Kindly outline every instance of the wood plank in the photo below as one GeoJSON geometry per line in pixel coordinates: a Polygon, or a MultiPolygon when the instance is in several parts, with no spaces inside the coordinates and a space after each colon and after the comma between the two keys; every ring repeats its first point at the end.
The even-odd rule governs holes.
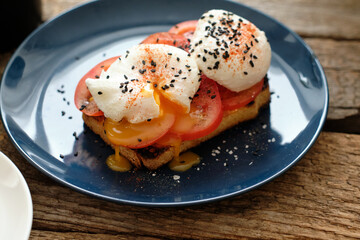
{"type": "MultiPolygon", "coordinates": [[[[78,234],[88,233],[95,234],[103,234],[126,236],[141,236],[167,238],[174,238],[181,237],[193,239],[207,238],[223,238],[236,239],[240,237],[257,238],[265,237],[277,239],[284,238],[348,239],[360,237],[360,165],[360,136],[335,133],[322,133],[318,141],[306,156],[292,169],[274,181],[244,195],[215,203],[183,208],[145,208],[112,203],[103,201],[80,194],[58,184],[41,174],[23,159],[13,147],[9,145],[7,137],[0,138],[0,146],[9,146],[3,151],[12,158],[25,176],[28,182],[32,194],[34,206],[34,216],[33,229],[43,232],[60,232],[78,234]]],[[[35,230],[34,240],[37,235],[35,230]]]]}
{"type": "MultiPolygon", "coordinates": [[[[318,0],[316,1],[310,0],[237,0],[236,1],[247,5],[257,9],[273,17],[304,37],[314,37],[342,39],[356,39],[360,40],[360,10],[360,1],[354,0],[318,0]]],[[[43,5],[43,19],[46,20],[68,9],[81,3],[87,2],[87,0],[42,0],[43,5]]]]}
{"type": "Polygon", "coordinates": [[[261,11],[275,18],[299,34],[304,37],[334,38],[335,39],[360,39],[360,11],[360,1],[354,0],[344,0],[340,1],[336,0],[319,0],[315,1],[311,0],[235,0],[238,2],[244,3],[261,11]]]}

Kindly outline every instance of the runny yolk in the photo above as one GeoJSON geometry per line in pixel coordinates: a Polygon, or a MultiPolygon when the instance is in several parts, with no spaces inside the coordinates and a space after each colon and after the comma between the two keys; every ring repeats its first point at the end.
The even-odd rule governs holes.
{"type": "Polygon", "coordinates": [[[168,128],[172,126],[175,120],[179,116],[184,115],[184,109],[168,100],[155,90],[154,93],[155,102],[156,101],[160,108],[160,113],[159,117],[150,120],[135,124],[133,124],[124,119],[119,122],[114,121],[107,117],[104,122],[104,129],[107,136],[110,141],[113,145],[120,145],[125,146],[132,147],[146,143],[150,141],[163,133],[168,130],[168,128]]]}
{"type": "Polygon", "coordinates": [[[171,170],[181,172],[185,171],[196,165],[200,163],[200,157],[196,154],[192,152],[188,151],[180,155],[178,158],[174,158],[168,165],[171,170]]]}
{"type": "MultiPolygon", "coordinates": [[[[155,89],[154,94],[155,101],[156,101],[160,108],[160,114],[158,118],[151,119],[151,121],[145,121],[137,124],[133,124],[125,120],[118,122],[114,121],[107,117],[104,122],[104,129],[107,136],[111,143],[115,146],[125,146],[134,147],[139,146],[139,144],[148,142],[163,131],[164,131],[164,125],[169,121],[175,131],[180,132],[185,132],[191,129],[194,124],[190,116],[184,112],[183,108],[167,99],[155,89]]],[[[200,157],[193,153],[186,153],[180,155],[181,138],[172,136],[170,137],[155,143],[174,147],[174,158],[169,165],[170,169],[177,171],[185,171],[200,162],[200,157]]],[[[107,164],[112,170],[119,171],[127,171],[131,169],[131,164],[117,152],[107,158],[107,164]]],[[[118,147],[114,147],[116,151],[118,151],[118,147]]]]}
{"type": "Polygon", "coordinates": [[[119,154],[119,146],[115,146],[115,154],[111,155],[107,158],[106,162],[109,168],[113,170],[113,171],[126,172],[130,170],[131,170],[132,166],[130,162],[125,158],[119,154]]]}

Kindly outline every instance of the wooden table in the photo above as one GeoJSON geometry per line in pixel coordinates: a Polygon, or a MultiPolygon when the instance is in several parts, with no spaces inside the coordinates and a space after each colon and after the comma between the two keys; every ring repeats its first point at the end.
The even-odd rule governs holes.
{"type": "MultiPolygon", "coordinates": [[[[232,239],[245,238],[261,238],[281,239],[285,238],[346,239],[360,238],[360,12],[360,0],[295,0],[243,0],[240,1],[264,12],[279,20],[302,36],[315,52],[324,68],[327,76],[330,90],[330,105],[328,117],[324,129],[316,143],[301,161],[294,167],[274,181],[241,196],[214,203],[184,208],[145,208],[112,203],[97,199],[78,193],[55,182],[41,173],[33,167],[19,154],[0,125],[0,142],[2,151],[10,157],[20,169],[27,181],[33,198],[34,215],[31,239],[119,239],[138,238],[149,239],[162,238],[171,239],[228,238],[232,239]]],[[[43,0],[43,20],[47,19],[83,1],[77,0],[43,0]]],[[[0,54],[0,74],[1,74],[12,53],[0,54]]]]}

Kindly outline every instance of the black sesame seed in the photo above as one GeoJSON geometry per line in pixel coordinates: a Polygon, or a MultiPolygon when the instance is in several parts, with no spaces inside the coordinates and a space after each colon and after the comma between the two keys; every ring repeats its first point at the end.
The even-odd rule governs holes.
{"type": "Polygon", "coordinates": [[[147,119],[148,123],[149,122],[153,119],[147,119]]]}
{"type": "Polygon", "coordinates": [[[139,73],[142,74],[144,74],[146,71],[146,69],[139,69],[139,73]]]}
{"type": "Polygon", "coordinates": [[[100,77],[98,75],[94,75],[96,76],[94,77],[98,79],[100,77]]]}
{"type": "Polygon", "coordinates": [[[110,77],[111,76],[107,75],[106,79],[109,79],[110,77]]]}
{"type": "Polygon", "coordinates": [[[255,55],[253,55],[254,60],[255,59],[257,59],[259,58],[255,55]]]}
{"type": "Polygon", "coordinates": [[[158,86],[155,82],[154,87],[156,88],[158,86]]]}
{"type": "Polygon", "coordinates": [[[172,55],[172,53],[168,53],[168,55],[172,55]]]}
{"type": "Polygon", "coordinates": [[[206,58],[204,57],[202,58],[203,62],[206,62],[206,58]]]}
{"type": "Polygon", "coordinates": [[[61,115],[64,116],[65,115],[65,111],[61,111],[61,115]]]}
{"type": "Polygon", "coordinates": [[[213,99],[217,96],[215,95],[213,95],[212,94],[211,99],[213,99]]]}
{"type": "Polygon", "coordinates": [[[244,74],[247,75],[249,74],[245,71],[244,74]]]}
{"type": "Polygon", "coordinates": [[[134,90],[132,89],[130,89],[129,92],[130,93],[134,90]]]}
{"type": "Polygon", "coordinates": [[[127,81],[128,77],[125,75],[124,76],[124,77],[127,81]]]}
{"type": "Polygon", "coordinates": [[[145,82],[150,83],[152,82],[148,80],[145,82]]]}
{"type": "Polygon", "coordinates": [[[64,156],[63,154],[62,154],[60,154],[60,158],[62,158],[63,160],[64,156]]]}
{"type": "Polygon", "coordinates": [[[177,59],[178,63],[180,60],[180,58],[178,56],[177,59]]]}
{"type": "Polygon", "coordinates": [[[141,142],[143,140],[139,138],[138,137],[138,142],[141,142]]]}
{"type": "Polygon", "coordinates": [[[249,61],[249,62],[252,68],[253,66],[254,68],[254,64],[252,60],[249,61]]]}
{"type": "Polygon", "coordinates": [[[82,106],[78,109],[81,111],[85,109],[86,107],[86,105],[80,105],[82,106]]]}
{"type": "Polygon", "coordinates": [[[151,66],[152,66],[156,67],[156,63],[152,60],[151,62],[151,66]]]}
{"type": "Polygon", "coordinates": [[[177,80],[174,79],[170,81],[172,82],[170,83],[173,83],[177,80]]]}
{"type": "Polygon", "coordinates": [[[151,72],[154,73],[157,71],[154,69],[152,69],[151,72]]]}
{"type": "Polygon", "coordinates": [[[100,91],[98,91],[98,95],[102,95],[102,92],[100,91]]]}
{"type": "Polygon", "coordinates": [[[170,87],[174,87],[174,83],[173,85],[171,82],[170,87]]]}

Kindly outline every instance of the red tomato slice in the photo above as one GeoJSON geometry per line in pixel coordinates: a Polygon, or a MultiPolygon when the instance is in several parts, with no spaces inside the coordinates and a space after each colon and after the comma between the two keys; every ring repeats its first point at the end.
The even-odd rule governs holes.
{"type": "Polygon", "coordinates": [[[75,92],[74,100],[76,108],[78,109],[84,113],[89,116],[102,116],[103,112],[99,109],[95,102],[95,101],[90,100],[92,96],[86,85],[85,80],[88,78],[98,78],[100,75],[102,70],[106,71],[109,67],[118,57],[114,57],[109,59],[108,59],[98,64],[82,77],[77,86],[75,92]]]}
{"type": "Polygon", "coordinates": [[[178,134],[182,140],[191,140],[199,138],[207,135],[214,131],[219,125],[221,123],[223,114],[221,100],[217,85],[214,81],[210,79],[203,75],[201,84],[199,89],[197,93],[194,97],[191,106],[190,113],[178,116],[173,126],[170,131],[172,133],[178,134]]]}
{"type": "Polygon", "coordinates": [[[219,90],[223,107],[223,110],[234,110],[245,106],[254,100],[258,94],[262,91],[262,88],[264,83],[264,79],[262,79],[262,80],[253,86],[248,89],[238,92],[234,92],[222,86],[218,85],[219,90]]]}
{"type": "Polygon", "coordinates": [[[140,43],[142,44],[164,44],[173,46],[178,47],[182,49],[187,51],[189,47],[190,41],[185,37],[181,35],[176,34],[167,32],[161,32],[150,35],[140,43]]]}
{"type": "Polygon", "coordinates": [[[173,33],[184,36],[186,38],[191,39],[196,28],[198,21],[199,20],[188,20],[190,21],[185,21],[175,25],[167,32],[172,33],[173,33]]]}

